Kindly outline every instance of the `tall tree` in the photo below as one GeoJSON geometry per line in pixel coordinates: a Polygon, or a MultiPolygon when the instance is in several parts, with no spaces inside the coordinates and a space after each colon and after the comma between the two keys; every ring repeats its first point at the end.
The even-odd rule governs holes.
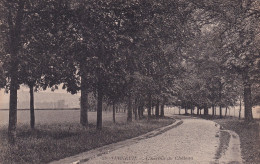
{"type": "Polygon", "coordinates": [[[7,61],[4,61],[4,66],[8,72],[8,76],[10,79],[10,98],[9,115],[8,138],[9,143],[14,144],[16,135],[17,115],[17,100],[18,78],[18,55],[22,45],[21,41],[23,32],[22,30],[24,26],[23,22],[25,15],[24,13],[25,9],[25,1],[21,0],[15,1],[1,1],[1,37],[5,40],[2,40],[4,46],[3,55],[10,54],[7,58],[8,62],[9,62],[9,66],[7,65],[7,61]]]}
{"type": "Polygon", "coordinates": [[[244,90],[245,119],[247,121],[253,121],[252,112],[252,107],[251,86],[255,83],[259,83],[258,76],[259,68],[256,61],[260,60],[259,59],[259,50],[258,46],[259,40],[257,37],[259,33],[259,10],[260,2],[255,0],[249,1],[232,0],[227,2],[221,1],[222,2],[217,4],[213,1],[203,1],[200,3],[192,2],[199,8],[206,12],[204,13],[209,13],[209,20],[211,20],[210,24],[217,27],[219,36],[218,37],[218,44],[217,48],[222,52],[219,54],[219,58],[226,58],[225,65],[229,68],[233,70],[233,73],[242,75],[244,90]]]}

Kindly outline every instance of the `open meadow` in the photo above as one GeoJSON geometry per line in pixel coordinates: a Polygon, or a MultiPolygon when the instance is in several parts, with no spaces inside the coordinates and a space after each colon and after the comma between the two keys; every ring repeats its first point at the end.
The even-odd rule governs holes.
{"type": "MultiPolygon", "coordinates": [[[[69,123],[79,123],[80,114],[80,110],[67,110],[58,109],[54,110],[35,110],[35,118],[36,124],[42,124],[40,125],[46,124],[69,123]]],[[[18,114],[17,118],[18,126],[19,128],[19,125],[30,124],[30,111],[28,110],[18,110],[18,114]]],[[[8,124],[8,110],[0,110],[0,127],[8,124]]],[[[165,112],[168,116],[172,115],[176,114],[175,115],[179,114],[179,110],[178,107],[172,107],[166,106],[165,108],[165,112]]],[[[121,113],[116,113],[116,122],[121,123],[122,123],[126,122],[127,118],[127,113],[119,112],[121,113]]],[[[103,111],[103,120],[104,124],[111,122],[112,122],[112,112],[110,111],[103,111]]],[[[239,113],[239,107],[230,107],[227,112],[227,116],[231,116],[238,117],[239,113]]],[[[96,112],[88,112],[88,117],[89,123],[95,125],[96,123],[97,115],[96,117],[96,112]]],[[[257,106],[253,108],[252,113],[253,111],[253,116],[256,120],[260,118],[260,107],[258,106],[257,106]]],[[[244,116],[244,110],[242,107],[241,115],[242,119],[244,116]]],[[[182,109],[180,113],[180,114],[184,114],[186,110],[182,109]]],[[[212,114],[212,110],[210,109],[209,108],[209,112],[210,116],[212,114]]],[[[222,109],[223,115],[225,115],[225,109],[222,109]]],[[[215,114],[219,115],[219,110],[217,107],[217,113],[215,114]]],[[[197,111],[197,110],[193,111],[196,115],[197,111]]],[[[203,115],[203,109],[201,112],[202,112],[203,115]]],[[[190,113],[190,109],[188,112],[190,113]]]]}
{"type": "Polygon", "coordinates": [[[145,118],[141,120],[134,120],[130,123],[126,123],[126,113],[116,113],[116,123],[114,124],[112,120],[112,112],[103,111],[103,126],[102,130],[96,130],[96,112],[88,112],[89,124],[88,128],[82,127],[79,122],[80,110],[35,110],[36,121],[35,130],[31,130],[30,127],[29,110],[18,110],[18,120],[16,138],[16,146],[10,147],[7,140],[8,110],[1,110],[0,113],[1,118],[0,135],[0,163],[46,163],[67,157],[99,147],[109,144],[135,137],[153,130],[170,124],[175,120],[168,118],[152,119],[149,121],[145,118]]]}
{"type": "MultiPolygon", "coordinates": [[[[40,125],[46,124],[51,125],[49,124],[70,123],[79,123],[80,114],[80,110],[35,110],[35,118],[36,124],[42,124],[40,125]]],[[[30,122],[30,111],[28,110],[18,110],[17,126],[19,127],[21,125],[28,124],[29,126],[30,122]]],[[[0,126],[3,126],[8,124],[8,114],[9,116],[8,110],[0,110],[0,126]]],[[[106,123],[107,122],[112,122],[112,112],[107,112],[105,111],[101,114],[103,114],[103,121],[105,125],[106,123]]],[[[125,113],[116,113],[116,122],[120,123],[125,122],[126,122],[126,118],[127,114],[125,113]]],[[[88,112],[88,119],[90,124],[96,124],[96,112],[88,112]]]]}

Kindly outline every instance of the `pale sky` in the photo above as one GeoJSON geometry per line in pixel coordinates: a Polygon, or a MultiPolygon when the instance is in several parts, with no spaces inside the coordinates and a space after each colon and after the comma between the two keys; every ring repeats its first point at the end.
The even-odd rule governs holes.
{"type": "MultiPolygon", "coordinates": [[[[0,89],[0,104],[3,103],[9,102],[9,97],[10,95],[4,92],[4,89],[0,89]]],[[[63,87],[60,85],[58,90],[55,90],[54,92],[50,90],[52,89],[48,88],[44,91],[40,91],[40,92],[47,93],[58,93],[71,94],[69,93],[65,90],[61,89],[63,87]]],[[[27,86],[21,85],[20,90],[19,88],[18,93],[22,91],[23,92],[28,92],[29,95],[29,88],[27,86]]]]}

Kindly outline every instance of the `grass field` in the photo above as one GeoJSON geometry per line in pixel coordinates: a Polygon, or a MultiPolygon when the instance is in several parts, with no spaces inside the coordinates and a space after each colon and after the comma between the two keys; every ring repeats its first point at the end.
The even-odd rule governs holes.
{"type": "MultiPolygon", "coordinates": [[[[69,123],[78,123],[79,121],[80,115],[80,111],[78,110],[35,110],[35,118],[36,124],[48,124],[69,123]]],[[[30,111],[28,110],[18,110],[17,118],[18,117],[17,121],[18,126],[25,124],[29,124],[30,122],[30,111]]],[[[8,115],[8,110],[0,110],[0,126],[7,125],[9,120],[8,115]]],[[[112,121],[112,112],[108,112],[104,111],[103,114],[103,122],[105,123],[111,121],[112,121]]],[[[116,121],[121,123],[126,121],[126,113],[116,113],[116,121]]],[[[88,115],[89,123],[95,124],[96,122],[96,112],[88,112],[88,115]]]]}
{"type": "Polygon", "coordinates": [[[50,111],[46,113],[37,111],[36,118],[36,126],[34,131],[30,130],[29,121],[28,119],[29,111],[20,112],[19,110],[18,115],[19,121],[17,129],[17,137],[15,146],[10,146],[7,142],[7,126],[5,121],[0,128],[0,163],[47,163],[51,161],[61,159],[70,156],[115,142],[138,136],[163,126],[169,125],[175,121],[169,118],[153,119],[148,122],[146,119],[135,121],[131,123],[126,123],[126,113],[118,113],[116,117],[117,123],[115,124],[112,123],[112,112],[104,112],[103,117],[103,130],[96,130],[95,123],[96,117],[96,113],[92,112],[89,112],[90,127],[87,129],[79,125],[78,114],[79,111],[50,111]]]}
{"type": "MultiPolygon", "coordinates": [[[[64,123],[78,123],[79,121],[80,111],[78,110],[35,110],[36,124],[43,124],[64,123]]],[[[18,110],[18,126],[22,124],[29,124],[30,120],[30,115],[29,110],[18,110]]],[[[8,123],[8,110],[0,110],[0,126],[7,125],[8,123]]],[[[171,115],[179,113],[179,109],[176,107],[167,107],[166,105],[165,110],[165,114],[171,115]]],[[[234,108],[230,108],[228,111],[227,115],[229,116],[233,116],[238,117],[238,111],[239,111],[238,107],[234,108]]],[[[116,118],[118,122],[125,122],[126,120],[126,113],[116,113],[116,118]]],[[[90,123],[96,124],[96,112],[88,112],[89,116],[88,118],[90,123]]],[[[112,113],[110,112],[105,112],[104,110],[103,115],[103,119],[104,123],[107,121],[111,121],[112,119],[112,113]]],[[[253,114],[254,118],[260,118],[260,106],[258,106],[253,108],[253,114]]],[[[244,115],[244,112],[242,108],[241,117],[245,116],[244,115]]],[[[182,109],[180,114],[184,114],[184,109],[182,109]]],[[[219,109],[217,109],[217,116],[219,113],[219,109]]],[[[211,116],[211,110],[210,108],[209,113],[211,116]]],[[[223,108],[223,115],[225,111],[223,108]]],[[[197,113],[196,109],[194,113],[197,113]]],[[[202,113],[203,115],[203,111],[202,109],[202,113]]]]}

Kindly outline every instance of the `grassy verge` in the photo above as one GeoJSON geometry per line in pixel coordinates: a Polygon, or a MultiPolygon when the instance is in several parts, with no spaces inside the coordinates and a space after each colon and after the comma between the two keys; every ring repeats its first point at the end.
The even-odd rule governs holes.
{"type": "Polygon", "coordinates": [[[90,129],[84,129],[78,124],[62,124],[42,125],[38,125],[34,131],[31,131],[28,125],[22,125],[17,128],[17,142],[16,146],[9,146],[7,142],[7,127],[2,127],[0,130],[0,163],[46,163],[55,160],[61,159],[70,156],[115,142],[121,141],[130,138],[135,137],[153,130],[170,124],[174,122],[174,120],[169,118],[157,119],[159,120],[154,119],[149,121],[145,120],[141,120],[126,124],[118,124],[108,123],[104,126],[102,130],[96,130],[95,125],[90,125],[90,129]]]}
{"type": "Polygon", "coordinates": [[[260,131],[259,124],[257,123],[245,124],[243,120],[239,120],[234,118],[232,119],[220,119],[214,120],[226,129],[235,131],[239,136],[240,137],[241,145],[242,157],[245,161],[245,163],[260,163],[260,146],[259,129],[260,131]]]}
{"type": "Polygon", "coordinates": [[[231,137],[229,133],[225,131],[220,131],[220,137],[219,135],[220,139],[220,144],[217,151],[215,157],[217,158],[215,159],[220,159],[221,155],[224,154],[227,149],[229,144],[230,138],[231,137]]]}
{"type": "Polygon", "coordinates": [[[256,120],[255,123],[250,123],[248,124],[243,121],[245,120],[240,120],[237,118],[232,117],[222,118],[224,119],[213,118],[210,116],[200,116],[203,118],[212,120],[216,122],[221,125],[224,129],[232,130],[236,132],[239,135],[241,143],[241,149],[242,157],[246,164],[247,163],[260,163],[260,135],[259,137],[260,128],[259,124],[260,120],[256,120]]]}

